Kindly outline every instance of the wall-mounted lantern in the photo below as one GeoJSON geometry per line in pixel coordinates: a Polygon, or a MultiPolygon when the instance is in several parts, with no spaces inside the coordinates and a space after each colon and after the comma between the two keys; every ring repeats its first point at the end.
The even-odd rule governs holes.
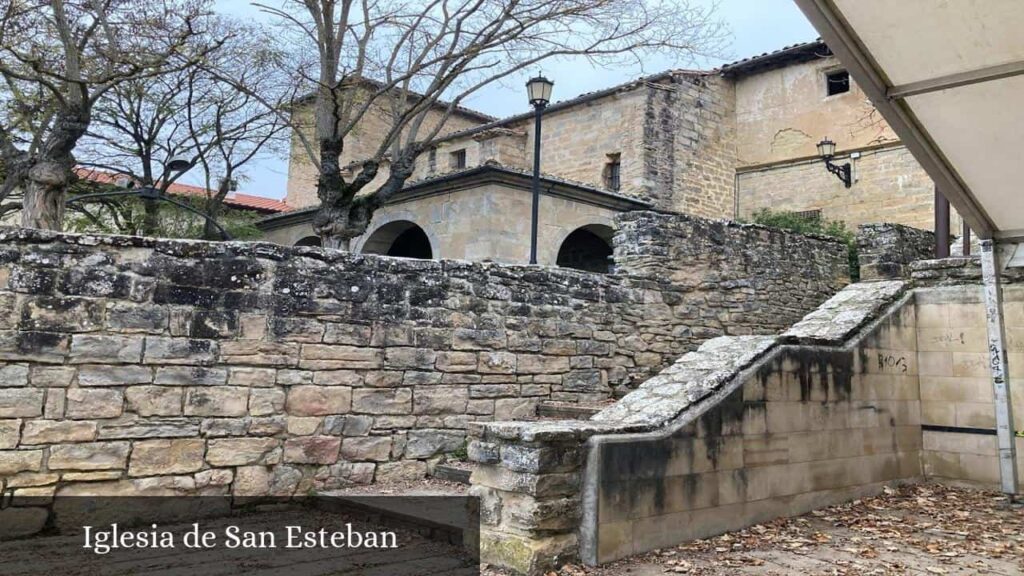
{"type": "Polygon", "coordinates": [[[850,162],[842,165],[836,165],[831,160],[835,157],[836,143],[826,138],[817,144],[818,153],[825,163],[827,170],[833,174],[843,182],[846,188],[852,187],[852,170],[850,162]]]}

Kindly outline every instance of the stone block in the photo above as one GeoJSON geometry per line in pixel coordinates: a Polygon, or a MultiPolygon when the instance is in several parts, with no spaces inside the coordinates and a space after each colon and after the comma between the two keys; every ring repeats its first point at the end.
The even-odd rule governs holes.
{"type": "Polygon", "coordinates": [[[373,461],[384,462],[389,461],[392,447],[392,438],[388,436],[363,436],[359,437],[348,437],[343,440],[341,447],[341,458],[350,461],[373,461]]]}
{"type": "Polygon", "coordinates": [[[500,448],[499,444],[477,440],[473,440],[468,443],[467,448],[467,456],[470,461],[485,464],[495,464],[501,461],[500,448]]]}
{"type": "Polygon", "coordinates": [[[187,388],[185,393],[184,414],[188,416],[243,416],[247,413],[249,389],[240,387],[209,387],[207,388],[187,388]]]}
{"type": "Polygon", "coordinates": [[[125,389],[125,397],[127,401],[129,411],[145,417],[152,416],[180,416],[182,412],[183,389],[177,387],[155,386],[131,386],[125,389]]]}
{"type": "Polygon", "coordinates": [[[95,422],[83,422],[52,420],[27,420],[23,428],[21,443],[24,445],[68,443],[75,442],[87,442],[95,440],[97,436],[97,426],[95,422]]]}
{"type": "Polygon", "coordinates": [[[360,372],[349,370],[336,370],[332,371],[315,371],[312,383],[317,385],[336,386],[345,386],[354,387],[362,385],[364,381],[364,377],[360,372]]]}
{"type": "Polygon", "coordinates": [[[373,482],[376,464],[369,462],[340,462],[325,469],[327,473],[321,478],[318,474],[318,479],[323,482],[326,489],[340,487],[345,484],[369,484],[373,482]],[[341,483],[333,485],[332,484],[340,479],[341,483]]]}
{"type": "Polygon", "coordinates": [[[80,386],[121,386],[137,384],[149,384],[153,382],[153,369],[146,366],[138,366],[84,365],[79,368],[78,382],[80,386]]]}
{"type": "Polygon", "coordinates": [[[516,492],[542,498],[547,498],[574,495],[579,488],[580,478],[578,473],[534,474],[514,472],[495,465],[481,465],[474,470],[471,479],[472,483],[481,485],[509,492],[516,492]]]}
{"type": "Polygon", "coordinates": [[[12,449],[18,445],[20,439],[21,419],[6,419],[0,421],[0,450],[12,449]]]}
{"type": "Polygon", "coordinates": [[[78,334],[72,336],[69,354],[69,361],[74,364],[89,363],[118,364],[135,364],[141,362],[143,338],[139,337],[108,335],[88,335],[78,334]]]}
{"type": "Polygon", "coordinates": [[[56,484],[60,479],[62,475],[55,473],[29,472],[22,472],[8,478],[6,482],[8,488],[43,486],[56,484]]]}
{"type": "Polygon", "coordinates": [[[327,323],[323,339],[324,344],[342,344],[358,346],[369,346],[371,339],[371,327],[366,325],[331,323],[327,323]]]}
{"type": "Polygon", "coordinates": [[[412,410],[412,391],[408,389],[355,389],[352,394],[352,411],[357,413],[374,414],[410,414],[412,410]]]}
{"type": "Polygon", "coordinates": [[[187,385],[216,386],[225,384],[227,380],[228,369],[218,367],[186,366],[163,366],[157,368],[154,383],[158,385],[187,385]]]}
{"type": "Polygon", "coordinates": [[[538,576],[578,558],[578,542],[576,534],[561,534],[534,538],[529,536],[486,530],[481,530],[480,545],[481,561],[496,566],[509,569],[515,573],[530,576],[538,576]]]}
{"type": "Polygon", "coordinates": [[[106,324],[108,329],[119,332],[130,333],[159,333],[164,331],[168,324],[168,315],[167,310],[164,306],[141,305],[119,302],[108,308],[106,324]]]}
{"type": "Polygon", "coordinates": [[[322,436],[309,436],[311,437],[292,438],[285,441],[284,452],[284,461],[292,463],[315,464],[332,464],[338,460],[341,439],[336,437],[322,436]]]}
{"type": "Polygon", "coordinates": [[[555,374],[567,372],[570,370],[568,357],[562,356],[551,356],[524,354],[520,354],[517,358],[517,374],[555,374]]]}
{"type": "Polygon", "coordinates": [[[268,468],[264,466],[243,466],[236,470],[232,494],[236,497],[252,497],[269,495],[271,486],[272,474],[268,468]]]}
{"type": "Polygon", "coordinates": [[[422,348],[392,347],[385,350],[385,368],[391,369],[432,370],[438,355],[434,350],[422,348]]]}
{"type": "Polygon", "coordinates": [[[72,419],[92,419],[115,418],[123,414],[124,400],[123,394],[120,390],[110,389],[91,389],[73,388],[67,390],[66,417],[72,419]]]}
{"type": "Polygon", "coordinates": [[[327,416],[324,420],[324,433],[329,435],[342,436],[366,436],[369,432],[373,425],[373,417],[362,415],[347,414],[349,415],[331,416],[327,416]]]}
{"type": "Polygon", "coordinates": [[[353,394],[351,388],[336,386],[303,386],[293,386],[289,391],[287,399],[287,414],[298,416],[321,416],[347,413],[352,406],[353,394]]]}
{"type": "Polygon", "coordinates": [[[405,458],[420,459],[428,458],[445,453],[453,452],[462,448],[465,444],[465,433],[461,431],[439,430],[424,429],[426,430],[410,430],[407,436],[407,443],[405,449],[405,458]]]}
{"type": "Polygon", "coordinates": [[[23,330],[62,333],[73,333],[94,331],[102,327],[103,311],[103,302],[99,300],[69,297],[37,297],[26,302],[23,308],[20,326],[23,330]]]}
{"type": "Polygon", "coordinates": [[[234,466],[267,465],[280,463],[281,451],[281,445],[279,440],[272,438],[224,438],[208,440],[206,459],[211,466],[234,466]]]}
{"type": "Polygon", "coordinates": [[[209,438],[233,436],[243,436],[247,433],[250,423],[249,417],[235,418],[204,418],[200,424],[200,434],[205,437],[209,438]]]}
{"type": "Polygon", "coordinates": [[[79,471],[124,469],[131,446],[130,442],[122,441],[73,444],[64,444],[51,447],[48,467],[52,470],[75,470],[79,471]]]}
{"type": "Polygon", "coordinates": [[[30,376],[30,381],[33,386],[53,388],[54,387],[69,387],[74,379],[76,374],[76,368],[68,366],[43,366],[35,365],[31,367],[30,376]]]}
{"type": "Polygon", "coordinates": [[[6,364],[0,363],[0,387],[16,387],[27,386],[29,383],[29,366],[25,364],[6,364]]]}
{"type": "Polygon", "coordinates": [[[531,419],[535,417],[540,400],[536,398],[499,398],[495,402],[494,418],[498,420],[518,420],[531,419]]]}
{"type": "Polygon", "coordinates": [[[453,331],[453,348],[456,350],[482,350],[505,349],[507,342],[507,338],[504,330],[479,330],[464,328],[459,328],[453,331]]]}
{"type": "Polygon", "coordinates": [[[38,448],[37,450],[4,450],[0,451],[0,477],[7,477],[22,472],[39,472],[42,466],[43,450],[38,448]]]}
{"type": "Polygon", "coordinates": [[[228,373],[227,384],[233,386],[270,387],[274,385],[277,377],[276,370],[271,368],[237,367],[230,367],[228,373]]]}
{"type": "Polygon", "coordinates": [[[251,390],[249,398],[249,414],[253,416],[268,416],[284,412],[286,396],[284,389],[279,388],[258,388],[251,390]]]}
{"type": "Polygon", "coordinates": [[[263,366],[295,367],[298,362],[300,343],[268,342],[244,340],[232,341],[228,340],[220,343],[221,362],[227,364],[263,366]]]}
{"type": "Polygon", "coordinates": [[[362,369],[373,370],[381,368],[383,361],[382,354],[379,349],[344,345],[333,345],[303,344],[299,358],[299,367],[304,369],[313,370],[362,369]]]}
{"type": "Polygon", "coordinates": [[[416,389],[414,395],[414,414],[460,414],[465,413],[468,400],[468,389],[464,386],[433,386],[416,389]]]}
{"type": "Polygon", "coordinates": [[[307,436],[312,435],[318,431],[324,419],[320,417],[308,417],[286,416],[286,430],[289,435],[294,436],[307,436]]]}
{"type": "Polygon", "coordinates": [[[192,418],[149,418],[141,419],[127,418],[122,420],[100,422],[99,439],[165,438],[180,437],[191,437],[199,435],[199,424],[192,418]]]}
{"type": "Polygon", "coordinates": [[[436,362],[436,369],[442,372],[474,372],[477,368],[477,354],[473,352],[461,352],[447,351],[437,353],[436,362]]]}
{"type": "Polygon", "coordinates": [[[217,359],[218,347],[216,342],[206,339],[180,338],[156,336],[147,336],[145,340],[145,348],[144,363],[149,364],[194,365],[200,366],[214,363],[217,359]]]}
{"type": "Polygon", "coordinates": [[[44,390],[40,389],[20,388],[0,388],[0,418],[36,417],[43,415],[44,390]]]}
{"type": "Polygon", "coordinates": [[[252,418],[247,432],[251,436],[274,436],[284,433],[286,429],[286,417],[282,415],[277,415],[266,417],[256,417],[252,418]]]}
{"type": "Polygon", "coordinates": [[[479,353],[479,372],[482,374],[515,374],[517,366],[517,358],[515,354],[507,352],[492,352],[486,351],[479,353]]]}
{"type": "Polygon", "coordinates": [[[128,472],[129,476],[144,476],[193,473],[203,468],[204,462],[205,442],[201,439],[158,439],[139,441],[135,442],[131,454],[128,472]]]}
{"type": "Polygon", "coordinates": [[[377,482],[385,485],[392,482],[400,482],[420,480],[426,476],[427,472],[427,463],[422,461],[412,460],[403,460],[403,461],[384,463],[378,464],[375,477],[377,482]]]}

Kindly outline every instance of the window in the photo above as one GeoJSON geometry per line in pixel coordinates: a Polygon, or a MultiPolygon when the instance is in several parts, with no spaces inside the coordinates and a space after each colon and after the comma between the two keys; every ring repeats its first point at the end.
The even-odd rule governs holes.
{"type": "Polygon", "coordinates": [[[608,155],[608,162],[606,163],[604,177],[606,188],[613,191],[619,191],[621,188],[621,155],[618,153],[608,155]]]}
{"type": "Polygon", "coordinates": [[[453,169],[462,169],[466,168],[466,149],[460,149],[450,153],[450,167],[453,169]]]}
{"type": "Polygon", "coordinates": [[[827,96],[831,96],[849,92],[850,90],[850,82],[849,73],[843,69],[839,71],[831,72],[826,74],[826,82],[827,96]]]}
{"type": "Polygon", "coordinates": [[[428,172],[432,174],[432,173],[436,172],[437,166],[437,151],[436,147],[432,147],[429,149],[428,160],[428,172]]]}
{"type": "Polygon", "coordinates": [[[808,221],[816,221],[821,219],[821,209],[815,209],[813,210],[798,211],[793,213],[795,216],[808,221]]]}

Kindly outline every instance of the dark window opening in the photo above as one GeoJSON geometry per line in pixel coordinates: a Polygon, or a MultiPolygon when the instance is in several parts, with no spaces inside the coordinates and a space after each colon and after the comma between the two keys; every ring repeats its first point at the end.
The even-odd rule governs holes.
{"type": "Polygon", "coordinates": [[[394,241],[387,253],[388,256],[422,259],[432,259],[432,254],[429,239],[422,229],[417,226],[407,230],[399,235],[394,241]]]}
{"type": "Polygon", "coordinates": [[[380,227],[371,234],[362,247],[362,253],[421,259],[433,259],[432,249],[429,238],[423,229],[414,223],[409,221],[402,220],[389,223],[380,227]]]}
{"type": "Polygon", "coordinates": [[[462,169],[466,168],[466,149],[461,149],[450,153],[450,163],[452,169],[462,169]]]}
{"type": "Polygon", "coordinates": [[[430,174],[436,172],[437,164],[437,151],[436,147],[430,147],[428,155],[428,170],[430,174]]]}
{"type": "Polygon", "coordinates": [[[827,95],[831,96],[849,92],[850,90],[850,80],[849,73],[844,70],[826,74],[826,79],[827,95]]]}
{"type": "Polygon", "coordinates": [[[300,246],[321,247],[322,243],[321,238],[317,236],[309,236],[301,239],[295,243],[295,246],[300,246]]]}
{"type": "Polygon", "coordinates": [[[621,158],[619,153],[608,155],[609,160],[605,167],[605,184],[608,189],[614,191],[619,191],[621,188],[621,158]]]}
{"type": "Polygon", "coordinates": [[[613,232],[610,227],[599,225],[591,225],[576,230],[569,234],[563,242],[559,250],[556,262],[557,266],[599,273],[608,273],[611,269],[611,258],[613,251],[610,240],[613,232]]]}

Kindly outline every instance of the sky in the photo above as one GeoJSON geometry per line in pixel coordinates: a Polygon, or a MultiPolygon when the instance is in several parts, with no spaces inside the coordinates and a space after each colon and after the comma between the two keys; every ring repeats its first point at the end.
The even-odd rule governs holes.
{"type": "MultiPolygon", "coordinates": [[[[701,68],[711,68],[721,64],[775,50],[788,45],[816,39],[817,34],[792,0],[719,0],[719,16],[731,30],[731,42],[723,58],[699,63],[701,68]]],[[[555,81],[552,100],[556,101],[570,99],[583,93],[605,88],[674,67],[667,59],[653,58],[643,65],[626,66],[614,69],[594,68],[585,63],[569,61],[545,64],[542,70],[545,76],[555,81]]],[[[466,106],[497,117],[504,117],[528,111],[529,107],[521,79],[512,78],[502,84],[487,87],[464,102],[466,106]]],[[[286,192],[288,163],[286,157],[262,157],[249,164],[240,187],[241,192],[283,200],[286,192]]],[[[251,4],[250,0],[216,0],[217,10],[243,18],[266,21],[267,17],[251,4]]],[[[186,174],[183,181],[201,186],[200,177],[186,174]]],[[[716,0],[693,0],[710,4],[716,0]]]]}

